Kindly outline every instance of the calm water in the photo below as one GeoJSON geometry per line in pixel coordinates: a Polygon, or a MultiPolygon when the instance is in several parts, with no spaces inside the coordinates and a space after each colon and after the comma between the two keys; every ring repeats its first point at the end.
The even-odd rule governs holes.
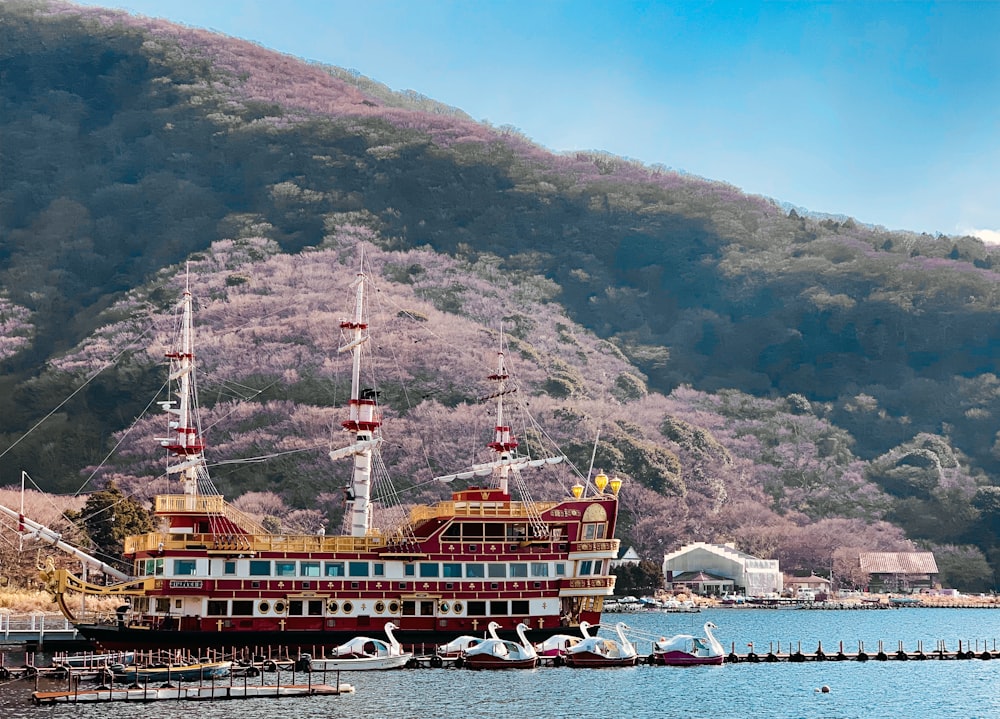
{"type": "MultiPolygon", "coordinates": [[[[341,678],[357,687],[355,695],[231,701],[33,707],[28,700],[34,685],[19,680],[0,687],[0,707],[5,719],[24,717],[127,719],[279,719],[512,719],[571,717],[578,719],[636,719],[678,717],[686,719],[769,717],[777,719],[869,719],[873,717],[932,717],[997,719],[1000,715],[1000,659],[999,660],[850,662],[747,664],[684,668],[643,666],[600,670],[544,668],[528,671],[483,672],[449,669],[346,673],[341,678]],[[828,695],[814,691],[823,684],[832,688],[828,695]]],[[[691,614],[607,615],[606,620],[623,620],[633,628],[656,636],[699,632],[707,619],[719,626],[716,634],[725,647],[745,654],[749,642],[760,655],[779,646],[787,654],[789,645],[812,653],[820,640],[828,653],[835,652],[843,640],[845,652],[854,652],[862,641],[867,652],[875,653],[880,639],[888,652],[895,651],[900,640],[908,651],[933,650],[942,639],[951,651],[971,641],[972,648],[1000,649],[1000,610],[908,609],[874,611],[811,611],[724,609],[691,614]]],[[[649,652],[649,643],[642,642],[639,651],[649,652]]]]}

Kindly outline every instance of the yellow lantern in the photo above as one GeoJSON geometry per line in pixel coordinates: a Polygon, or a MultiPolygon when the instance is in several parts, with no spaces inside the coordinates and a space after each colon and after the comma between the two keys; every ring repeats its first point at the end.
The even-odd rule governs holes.
{"type": "Polygon", "coordinates": [[[572,493],[575,499],[580,499],[583,493],[584,488],[582,484],[576,483],[571,488],[572,493]]]}
{"type": "Polygon", "coordinates": [[[601,472],[594,478],[594,483],[600,493],[604,494],[603,493],[609,481],[607,475],[601,472]]]}
{"type": "Polygon", "coordinates": [[[610,480],[610,486],[612,491],[615,496],[617,496],[619,492],[622,485],[622,480],[616,476],[610,480]]]}

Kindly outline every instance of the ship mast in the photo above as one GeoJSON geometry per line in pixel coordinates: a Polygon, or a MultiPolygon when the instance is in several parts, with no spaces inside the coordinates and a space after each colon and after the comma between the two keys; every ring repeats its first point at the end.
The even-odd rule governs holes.
{"type": "Polygon", "coordinates": [[[364,537],[372,527],[372,457],[382,438],[375,433],[381,424],[375,390],[362,390],[360,384],[361,357],[362,347],[369,339],[368,328],[364,313],[364,292],[366,277],[362,266],[355,282],[355,306],[353,319],[341,321],[340,326],[343,332],[351,340],[337,352],[352,352],[352,377],[349,419],[342,422],[342,426],[350,433],[352,440],[350,445],[330,452],[330,458],[334,460],[354,455],[354,466],[348,497],[350,504],[350,536],[364,537]]]}
{"type": "Polygon", "coordinates": [[[167,438],[161,438],[159,443],[176,457],[184,458],[180,463],[169,466],[167,470],[168,475],[177,474],[186,495],[193,496],[198,493],[198,472],[204,461],[203,452],[205,445],[196,423],[194,396],[193,303],[188,280],[181,301],[181,324],[177,346],[165,355],[170,361],[169,381],[177,383],[176,399],[158,403],[170,416],[168,427],[171,433],[167,438]]]}
{"type": "Polygon", "coordinates": [[[494,487],[499,489],[505,493],[509,493],[508,481],[511,468],[510,461],[518,445],[517,439],[512,435],[510,426],[505,424],[504,415],[503,397],[507,392],[506,381],[509,377],[505,366],[503,346],[503,333],[501,328],[500,348],[497,354],[497,371],[487,377],[498,385],[495,394],[497,404],[496,409],[496,418],[493,442],[486,445],[496,453],[497,461],[494,467],[492,481],[494,487]]]}

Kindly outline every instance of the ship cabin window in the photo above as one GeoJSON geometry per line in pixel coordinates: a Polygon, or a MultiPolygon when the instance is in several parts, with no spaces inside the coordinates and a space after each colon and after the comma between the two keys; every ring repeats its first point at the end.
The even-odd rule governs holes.
{"type": "Polygon", "coordinates": [[[459,563],[442,563],[442,577],[449,578],[462,578],[462,565],[459,563]]]}
{"type": "Polygon", "coordinates": [[[320,577],[320,566],[319,562],[314,562],[300,561],[300,575],[304,577],[320,577]]]}
{"type": "Polygon", "coordinates": [[[420,600],[422,601],[407,600],[402,601],[402,616],[435,616],[436,601],[420,600]]]}
{"type": "Polygon", "coordinates": [[[158,613],[168,613],[170,609],[170,599],[163,597],[157,597],[156,600],[155,611],[158,613]]]}
{"type": "Polygon", "coordinates": [[[228,601],[224,600],[209,600],[207,603],[207,616],[228,616],[228,601]]]}
{"type": "Polygon", "coordinates": [[[407,563],[404,567],[404,575],[408,577],[415,576],[415,566],[411,563],[407,563]]]}
{"type": "Polygon", "coordinates": [[[253,616],[253,607],[254,603],[253,600],[232,600],[232,607],[231,616],[253,616]]]}
{"type": "Polygon", "coordinates": [[[345,576],[345,567],[344,562],[324,562],[324,575],[328,577],[336,577],[345,576]]]}
{"type": "Polygon", "coordinates": [[[236,561],[229,560],[224,562],[223,569],[224,575],[236,575],[236,561]]]}
{"type": "Polygon", "coordinates": [[[522,541],[528,536],[527,525],[525,524],[511,524],[506,525],[507,541],[516,542],[522,541]]]}
{"type": "Polygon", "coordinates": [[[289,601],[288,608],[288,616],[302,616],[304,604],[302,600],[296,600],[294,599],[289,601]]]}
{"type": "Polygon", "coordinates": [[[368,562],[348,562],[349,576],[354,577],[365,577],[369,576],[369,566],[368,562]]]}
{"type": "Polygon", "coordinates": [[[275,576],[284,577],[294,577],[296,574],[296,563],[293,561],[275,561],[275,576]]]}
{"type": "Polygon", "coordinates": [[[442,534],[442,537],[446,539],[458,540],[461,538],[462,528],[462,524],[455,522],[451,522],[445,529],[442,534]]]}
{"type": "Polygon", "coordinates": [[[267,560],[250,560],[249,565],[249,576],[270,576],[271,572],[271,562],[267,560]]]}
{"type": "Polygon", "coordinates": [[[584,525],[584,540],[594,540],[603,539],[605,535],[606,524],[602,522],[600,523],[588,523],[584,525]]]}
{"type": "Polygon", "coordinates": [[[288,614],[291,616],[322,616],[324,604],[323,600],[310,600],[290,599],[288,607],[288,614]]]}
{"type": "Polygon", "coordinates": [[[501,523],[486,523],[484,526],[484,538],[487,542],[491,540],[498,541],[503,541],[506,535],[505,525],[501,523]]]}
{"type": "Polygon", "coordinates": [[[485,565],[481,563],[470,563],[465,565],[465,574],[466,578],[485,578],[485,565]]]}
{"type": "Polygon", "coordinates": [[[508,601],[494,600],[489,602],[490,608],[490,614],[495,616],[498,615],[508,615],[508,601]]]}
{"type": "Polygon", "coordinates": [[[511,614],[515,616],[527,616],[529,613],[529,602],[525,600],[515,600],[511,602],[511,614]]]}
{"type": "Polygon", "coordinates": [[[555,572],[555,576],[566,576],[566,567],[565,563],[557,562],[554,566],[555,572]]]}
{"type": "Polygon", "coordinates": [[[528,565],[525,563],[510,563],[510,569],[509,576],[513,578],[526,578],[528,575],[528,565]]]}
{"type": "Polygon", "coordinates": [[[421,562],[420,565],[420,572],[419,576],[423,578],[435,578],[439,576],[440,568],[438,563],[421,562]]]}
{"type": "Polygon", "coordinates": [[[196,560],[180,559],[174,559],[174,576],[187,576],[195,574],[196,564],[196,560]]]}
{"type": "Polygon", "coordinates": [[[137,563],[138,567],[137,567],[139,575],[154,575],[159,576],[164,574],[164,558],[157,558],[153,559],[138,560],[137,563]]]}
{"type": "Polygon", "coordinates": [[[592,560],[585,560],[580,562],[578,576],[586,576],[591,574],[592,560]]]}
{"type": "Polygon", "coordinates": [[[469,601],[467,604],[467,616],[486,616],[486,601],[469,601]]]}
{"type": "Polygon", "coordinates": [[[488,576],[491,578],[502,578],[506,577],[506,565],[501,563],[490,563],[488,566],[488,576]]]}
{"type": "Polygon", "coordinates": [[[537,562],[531,564],[531,576],[536,577],[548,577],[548,564],[543,562],[537,562]]]}
{"type": "Polygon", "coordinates": [[[385,567],[384,563],[380,562],[372,563],[372,576],[385,576],[385,567]]]}

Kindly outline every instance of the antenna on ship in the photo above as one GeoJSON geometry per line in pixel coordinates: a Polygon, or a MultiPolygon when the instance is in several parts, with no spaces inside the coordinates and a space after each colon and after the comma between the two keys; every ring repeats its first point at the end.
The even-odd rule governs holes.
{"type": "Polygon", "coordinates": [[[360,382],[361,355],[362,347],[369,339],[368,325],[365,319],[364,307],[366,276],[364,270],[364,257],[362,248],[361,263],[355,282],[355,305],[353,319],[340,321],[340,329],[351,340],[337,352],[352,352],[352,377],[349,419],[342,422],[342,426],[352,435],[351,445],[331,451],[329,455],[332,461],[354,455],[354,464],[349,496],[350,536],[364,537],[372,527],[372,460],[374,451],[382,441],[376,432],[381,423],[377,405],[377,392],[370,390],[361,391],[360,382]]]}

